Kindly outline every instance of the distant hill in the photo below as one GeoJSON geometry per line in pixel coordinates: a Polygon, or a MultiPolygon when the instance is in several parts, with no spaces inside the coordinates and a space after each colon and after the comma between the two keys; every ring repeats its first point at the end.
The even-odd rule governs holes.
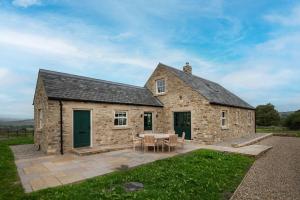
{"type": "Polygon", "coordinates": [[[286,112],[279,112],[281,118],[282,117],[286,117],[291,114],[295,112],[296,111],[290,111],[286,112]]]}
{"type": "Polygon", "coordinates": [[[30,126],[34,126],[34,120],[32,119],[19,120],[7,119],[1,118],[0,121],[0,126],[26,126],[26,127],[30,126]]]}

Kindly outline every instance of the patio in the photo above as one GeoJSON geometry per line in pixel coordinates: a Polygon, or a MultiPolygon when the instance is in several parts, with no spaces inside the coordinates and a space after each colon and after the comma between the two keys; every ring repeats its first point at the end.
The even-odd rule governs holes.
{"type": "MultiPolygon", "coordinates": [[[[157,152],[150,151],[146,152],[139,150],[135,151],[131,148],[89,155],[87,153],[82,156],[80,154],[68,153],[64,155],[55,155],[47,156],[35,151],[32,144],[28,145],[24,145],[10,146],[15,156],[15,161],[20,178],[25,192],[30,192],[46,188],[77,182],[97,176],[106,174],[114,171],[121,170],[133,167],[152,162],[156,160],[162,159],[185,153],[199,149],[208,149],[217,151],[241,154],[243,155],[257,157],[272,148],[271,146],[259,145],[252,145],[236,148],[229,146],[230,142],[214,145],[202,145],[193,143],[187,141],[183,148],[177,148],[173,151],[157,152]]],[[[104,151],[107,148],[98,150],[104,151]]],[[[117,148],[124,148],[123,146],[117,148]]],[[[244,142],[245,139],[241,140],[244,142]]]]}
{"type": "Polygon", "coordinates": [[[171,152],[157,152],[155,153],[150,151],[145,153],[142,151],[134,151],[131,149],[120,150],[97,154],[92,155],[82,156],[70,153],[63,155],[40,156],[40,152],[34,152],[33,145],[23,145],[11,146],[11,148],[15,154],[17,169],[23,186],[26,192],[30,192],[42,189],[76,182],[115,171],[133,167],[143,164],[185,153],[202,148],[202,146],[189,143],[182,149],[179,148],[171,152]]]}

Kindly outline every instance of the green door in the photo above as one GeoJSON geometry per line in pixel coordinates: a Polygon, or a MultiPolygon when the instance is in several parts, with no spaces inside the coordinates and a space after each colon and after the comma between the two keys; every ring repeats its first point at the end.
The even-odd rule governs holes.
{"type": "Polygon", "coordinates": [[[145,112],[144,115],[144,130],[152,130],[152,113],[150,112],[145,112]]]}
{"type": "Polygon", "coordinates": [[[174,128],[176,135],[177,133],[180,138],[182,136],[182,132],[185,132],[185,139],[191,140],[191,112],[174,112],[174,128]]]}
{"type": "Polygon", "coordinates": [[[75,148],[79,147],[83,147],[90,146],[90,111],[80,110],[75,110],[73,116],[73,126],[74,146],[75,148]]]}

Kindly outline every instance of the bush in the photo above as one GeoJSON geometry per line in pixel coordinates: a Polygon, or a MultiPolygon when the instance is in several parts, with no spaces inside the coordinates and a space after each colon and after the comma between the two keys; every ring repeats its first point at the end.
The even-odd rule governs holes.
{"type": "Polygon", "coordinates": [[[293,130],[300,130],[300,110],[298,111],[297,111],[291,114],[287,117],[285,122],[285,126],[293,130]]]}
{"type": "Polygon", "coordinates": [[[279,125],[280,121],[280,116],[278,112],[272,104],[269,103],[265,105],[260,105],[256,107],[256,124],[259,126],[275,126],[279,125]]]}

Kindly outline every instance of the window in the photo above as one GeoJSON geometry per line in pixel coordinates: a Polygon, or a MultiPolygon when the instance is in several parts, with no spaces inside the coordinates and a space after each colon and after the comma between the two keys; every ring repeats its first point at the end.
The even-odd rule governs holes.
{"type": "Polygon", "coordinates": [[[114,121],[114,125],[117,126],[126,126],[127,124],[127,112],[125,111],[117,111],[115,112],[114,121]]]}
{"type": "Polygon", "coordinates": [[[235,124],[238,125],[239,124],[240,112],[238,111],[236,111],[236,120],[235,124]]]}
{"type": "Polygon", "coordinates": [[[165,93],[165,80],[163,79],[158,79],[160,80],[156,80],[156,90],[157,94],[165,93]]]}
{"type": "Polygon", "coordinates": [[[222,111],[221,114],[221,127],[223,128],[227,128],[227,111],[222,111]]]}
{"type": "Polygon", "coordinates": [[[152,130],[152,113],[150,112],[145,112],[144,115],[144,130],[152,130]]]}
{"type": "Polygon", "coordinates": [[[38,109],[38,128],[43,128],[43,114],[42,109],[38,109]]]}
{"type": "Polygon", "coordinates": [[[250,111],[248,111],[248,124],[251,125],[252,123],[252,115],[250,111]]]}

